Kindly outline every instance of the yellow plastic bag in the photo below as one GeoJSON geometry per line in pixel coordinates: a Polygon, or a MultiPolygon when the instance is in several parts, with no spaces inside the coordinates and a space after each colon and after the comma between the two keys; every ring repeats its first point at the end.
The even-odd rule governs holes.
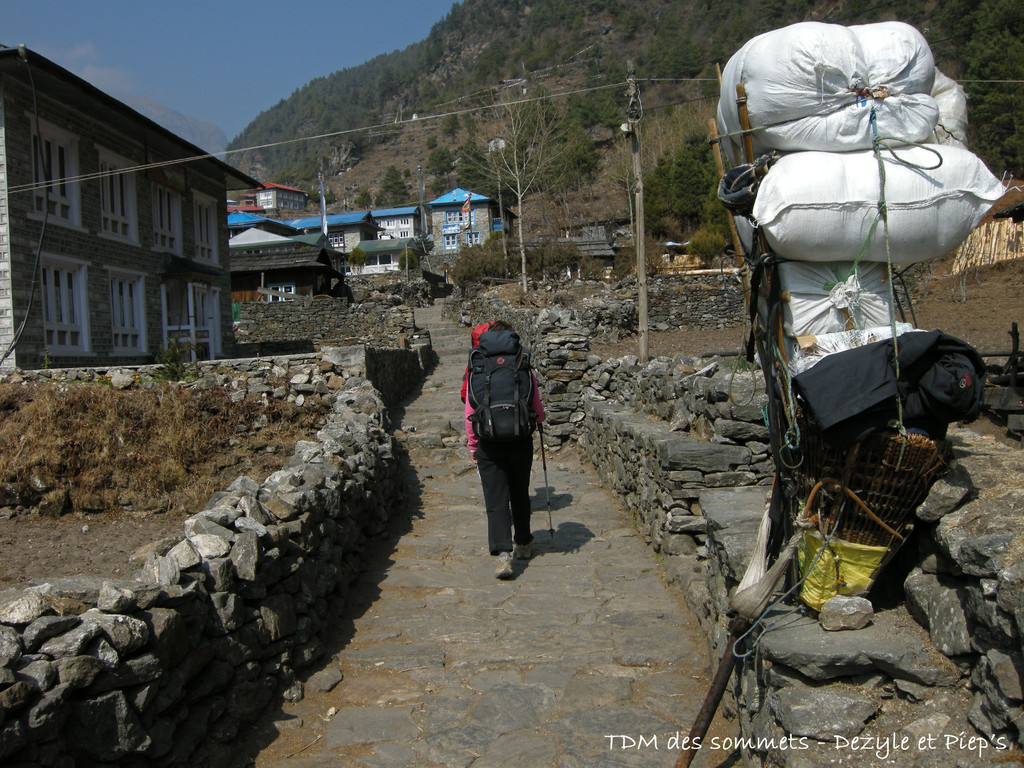
{"type": "Polygon", "coordinates": [[[859,595],[869,589],[888,551],[888,547],[856,544],[832,538],[815,562],[815,558],[824,543],[823,537],[816,531],[805,531],[798,548],[797,559],[800,577],[806,577],[801,587],[800,598],[806,605],[818,611],[826,601],[837,595],[859,595]]]}

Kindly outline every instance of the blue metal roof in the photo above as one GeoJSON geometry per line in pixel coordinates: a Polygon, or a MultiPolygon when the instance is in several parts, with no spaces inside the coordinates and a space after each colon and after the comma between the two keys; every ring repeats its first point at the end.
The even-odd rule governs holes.
{"type": "Polygon", "coordinates": [[[227,220],[229,228],[247,227],[259,224],[265,222],[271,222],[279,224],[283,222],[245,212],[232,212],[228,214],[227,220]]]}
{"type": "Polygon", "coordinates": [[[379,218],[392,216],[409,215],[414,214],[418,211],[418,206],[408,206],[406,207],[398,207],[373,210],[369,212],[376,218],[379,218]]]}
{"type": "MultiPolygon", "coordinates": [[[[328,227],[335,226],[341,226],[361,223],[369,219],[370,214],[366,211],[359,211],[336,214],[328,214],[326,217],[328,227]]],[[[296,229],[307,229],[321,226],[321,217],[319,215],[290,220],[283,222],[296,229]]]]}
{"type": "Polygon", "coordinates": [[[461,188],[456,188],[426,204],[429,206],[463,205],[466,201],[467,193],[470,197],[471,203],[486,202],[490,202],[490,198],[486,196],[461,188]]]}

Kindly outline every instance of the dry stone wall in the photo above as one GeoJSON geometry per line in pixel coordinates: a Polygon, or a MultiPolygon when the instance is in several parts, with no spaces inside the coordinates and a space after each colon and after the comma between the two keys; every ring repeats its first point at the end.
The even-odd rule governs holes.
{"type": "MultiPolygon", "coordinates": [[[[423,352],[388,350],[384,354],[349,348],[324,351],[324,356],[221,362],[194,386],[225,386],[239,395],[264,391],[287,398],[329,397],[333,404],[329,418],[314,440],[300,442],[287,466],[261,482],[241,476],[186,522],[181,533],[137,554],[134,571],[126,579],[60,578],[0,596],[0,762],[6,765],[71,766],[206,766],[226,764],[233,742],[275,696],[302,697],[298,673],[324,653],[324,628],[343,609],[350,584],[364,567],[365,542],[384,531],[403,505],[397,448],[389,432],[386,403],[370,381],[389,377],[390,399],[398,398],[423,352]]],[[[112,386],[135,386],[134,371],[91,372],[71,371],[16,374],[22,378],[108,376],[112,386]]]]}
{"type": "Polygon", "coordinates": [[[249,356],[313,350],[322,346],[362,343],[388,347],[401,347],[415,332],[412,307],[403,304],[397,295],[393,301],[350,303],[345,299],[324,297],[286,302],[241,302],[240,319],[235,325],[235,356],[249,356]]]}
{"type": "MultiPolygon", "coordinates": [[[[1024,656],[1021,651],[1024,619],[1024,453],[984,440],[965,428],[951,431],[958,463],[935,487],[919,511],[915,535],[887,569],[877,613],[869,604],[863,629],[825,628],[810,611],[784,607],[766,616],[763,636],[734,679],[731,713],[738,717],[745,737],[769,746],[747,750],[748,765],[823,765],[836,757],[835,745],[859,736],[873,740],[934,737],[936,765],[962,758],[959,734],[981,754],[996,755],[1024,742],[1024,656]],[[808,743],[802,762],[784,747],[794,739],[808,743]]],[[[495,317],[509,321],[533,350],[535,364],[558,442],[573,439],[621,496],[644,538],[664,556],[667,577],[684,589],[705,630],[714,659],[724,651],[730,611],[729,594],[742,577],[753,548],[773,471],[764,418],[764,382],[759,373],[732,370],[724,359],[657,358],[642,366],[632,357],[603,361],[588,353],[591,333],[600,323],[582,313],[556,309],[524,310],[479,299],[450,307],[448,312],[468,326],[495,317]],[[704,567],[693,573],[694,553],[704,567]]]]}

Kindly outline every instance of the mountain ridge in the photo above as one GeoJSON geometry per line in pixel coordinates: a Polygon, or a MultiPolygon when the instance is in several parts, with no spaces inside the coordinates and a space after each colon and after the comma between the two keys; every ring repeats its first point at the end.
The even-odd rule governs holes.
{"type": "MultiPolygon", "coordinates": [[[[723,0],[714,4],[691,0],[533,0],[462,0],[418,42],[360,65],[317,77],[255,118],[228,144],[229,149],[262,148],[233,155],[234,164],[256,177],[310,188],[319,172],[325,172],[331,196],[341,205],[361,193],[378,194],[385,169],[391,164],[408,179],[410,202],[415,201],[421,170],[426,187],[444,180],[426,170],[429,153],[439,145],[452,148],[457,164],[464,142],[479,138],[477,129],[491,121],[491,106],[512,86],[558,94],[560,108],[570,112],[583,131],[612,142],[626,110],[625,79],[628,62],[633,64],[644,91],[644,105],[653,122],[659,110],[717,98],[716,68],[753,35],[803,19],[848,24],[898,20],[917,26],[931,43],[938,67],[951,77],[1024,78],[1024,12],[1009,0],[953,0],[937,7],[920,0],[909,0],[898,7],[848,0],[802,3],[791,0],[723,0]]],[[[979,82],[968,89],[977,119],[976,150],[998,175],[1004,168],[1024,177],[1024,127],[1024,116],[1015,105],[1021,94],[979,82]]],[[[606,160],[609,153],[598,141],[595,146],[606,160]]]]}

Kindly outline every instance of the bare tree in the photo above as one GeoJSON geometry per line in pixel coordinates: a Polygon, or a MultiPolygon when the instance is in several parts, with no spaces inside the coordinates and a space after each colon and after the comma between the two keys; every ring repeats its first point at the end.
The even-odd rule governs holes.
{"type": "Polygon", "coordinates": [[[565,144],[562,140],[563,120],[546,97],[505,102],[499,110],[500,118],[497,135],[490,145],[491,150],[488,154],[503,185],[512,191],[519,206],[518,227],[522,285],[527,291],[527,264],[523,230],[524,211],[526,197],[535,190],[565,150],[565,144]]]}

